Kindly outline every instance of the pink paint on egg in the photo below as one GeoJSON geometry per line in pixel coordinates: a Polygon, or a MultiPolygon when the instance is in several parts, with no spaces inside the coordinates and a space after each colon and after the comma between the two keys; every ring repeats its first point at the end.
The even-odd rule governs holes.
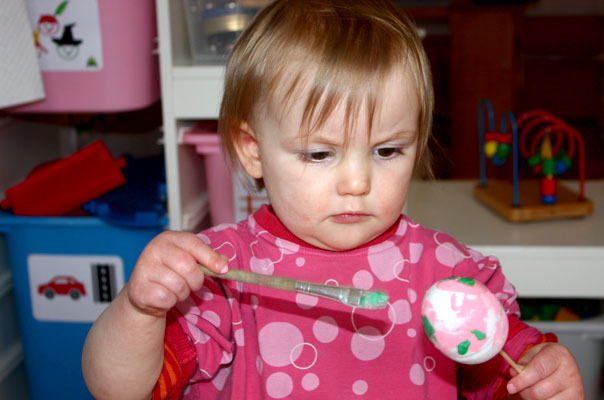
{"type": "Polygon", "coordinates": [[[502,348],[507,338],[508,332],[508,319],[501,304],[485,285],[471,278],[450,277],[437,282],[429,288],[424,297],[422,305],[422,318],[426,334],[433,344],[448,357],[458,362],[468,364],[476,364],[484,362],[496,355],[502,348]]]}

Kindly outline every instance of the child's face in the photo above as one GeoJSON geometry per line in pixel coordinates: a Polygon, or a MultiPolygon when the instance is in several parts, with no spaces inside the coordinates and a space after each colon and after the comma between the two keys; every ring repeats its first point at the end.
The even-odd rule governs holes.
{"type": "Polygon", "coordinates": [[[388,80],[375,117],[371,135],[368,136],[366,114],[362,108],[352,130],[349,142],[345,144],[345,114],[343,109],[337,107],[323,127],[306,138],[300,136],[299,130],[303,104],[299,102],[281,116],[268,113],[257,119],[252,136],[256,138],[247,142],[259,156],[256,163],[241,162],[253,178],[263,178],[271,204],[279,218],[292,233],[309,244],[328,250],[348,250],[367,243],[388,229],[398,218],[405,202],[416,156],[419,106],[415,89],[408,72],[400,72],[388,80]]]}

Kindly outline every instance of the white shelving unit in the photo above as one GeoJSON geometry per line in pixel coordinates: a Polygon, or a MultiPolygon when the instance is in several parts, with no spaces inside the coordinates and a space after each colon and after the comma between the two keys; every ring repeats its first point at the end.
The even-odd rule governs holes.
{"type": "Polygon", "coordinates": [[[192,125],[192,121],[203,119],[217,119],[222,94],[224,66],[201,66],[193,64],[189,44],[183,0],[156,0],[159,44],[161,89],[162,91],[163,135],[166,166],[170,229],[194,231],[198,229],[208,211],[207,193],[202,159],[191,146],[182,144],[182,132],[192,125]]]}

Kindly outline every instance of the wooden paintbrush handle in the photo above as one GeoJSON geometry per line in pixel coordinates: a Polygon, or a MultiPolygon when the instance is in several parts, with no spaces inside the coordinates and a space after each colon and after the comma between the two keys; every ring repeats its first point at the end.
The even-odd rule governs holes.
{"type": "Polygon", "coordinates": [[[230,269],[224,274],[214,272],[199,264],[200,267],[205,275],[207,275],[219,278],[254,284],[261,286],[290,291],[296,291],[296,281],[293,279],[270,275],[265,275],[237,269],[230,269]]]}
{"type": "Polygon", "coordinates": [[[504,350],[502,350],[498,353],[513,367],[516,372],[521,373],[523,369],[522,366],[518,365],[504,350]]]}

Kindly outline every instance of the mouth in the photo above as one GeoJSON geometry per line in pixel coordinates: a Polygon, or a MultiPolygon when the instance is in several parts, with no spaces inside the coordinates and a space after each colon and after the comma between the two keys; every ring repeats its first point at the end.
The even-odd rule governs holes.
{"type": "Polygon", "coordinates": [[[359,212],[350,212],[348,213],[344,213],[336,214],[331,217],[332,221],[339,223],[356,223],[364,221],[370,218],[370,214],[359,212]]]}

